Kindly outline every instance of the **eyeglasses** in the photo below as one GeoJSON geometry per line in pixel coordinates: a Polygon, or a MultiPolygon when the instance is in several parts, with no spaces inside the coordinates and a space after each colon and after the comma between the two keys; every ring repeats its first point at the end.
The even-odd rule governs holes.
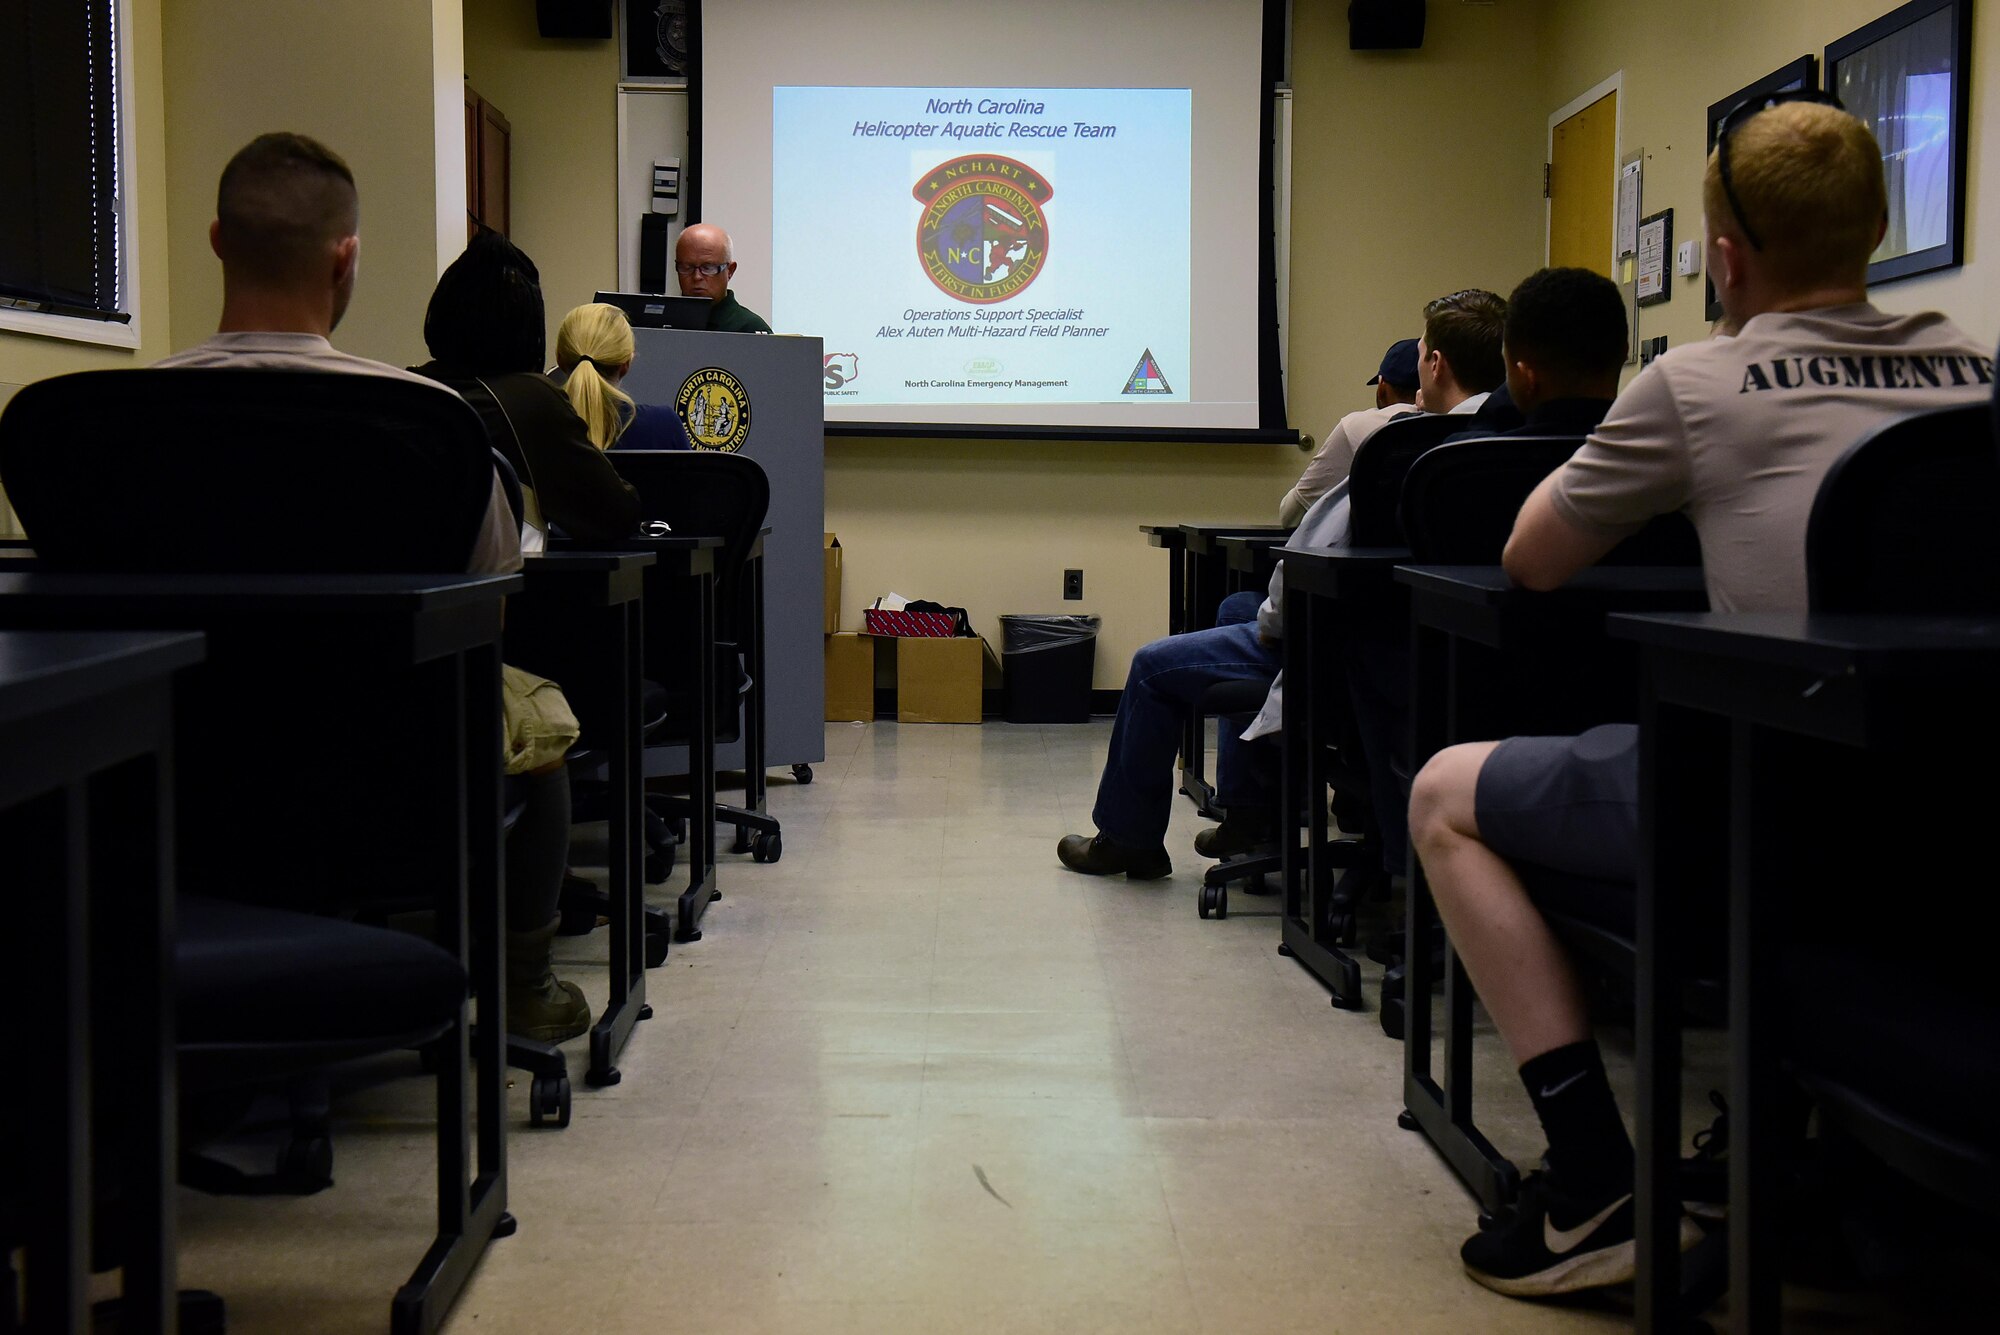
{"type": "Polygon", "coordinates": [[[1726,115],[1718,125],[1716,143],[1720,181],[1726,200],[1752,249],[1762,251],[1761,241],[1750,225],[1734,188],[1730,162],[1729,141],[1732,134],[1740,126],[1764,111],[1783,104],[1798,102],[1826,105],[1845,111],[1844,105],[1836,95],[1816,89],[1800,88],[1754,97],[1741,102],[1726,115]]]}
{"type": "Polygon", "coordinates": [[[677,262],[674,267],[677,273],[682,276],[697,275],[704,278],[713,277],[726,271],[730,266],[726,263],[714,263],[690,264],[677,262]]]}

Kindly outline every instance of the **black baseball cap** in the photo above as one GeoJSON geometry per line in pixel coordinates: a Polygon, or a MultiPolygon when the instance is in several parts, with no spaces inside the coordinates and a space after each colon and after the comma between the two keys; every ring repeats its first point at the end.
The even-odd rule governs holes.
{"type": "Polygon", "coordinates": [[[1377,375],[1366,382],[1369,387],[1383,381],[1402,389],[1414,389],[1419,386],[1418,365],[1418,339],[1402,339],[1391,345],[1382,358],[1377,375]]]}

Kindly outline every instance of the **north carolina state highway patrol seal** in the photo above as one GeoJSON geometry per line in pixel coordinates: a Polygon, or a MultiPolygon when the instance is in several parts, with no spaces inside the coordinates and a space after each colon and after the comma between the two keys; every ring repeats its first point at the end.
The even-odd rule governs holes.
{"type": "Polygon", "coordinates": [[[694,448],[736,453],[745,442],[750,426],[750,398],[743,384],[725,369],[706,367],[693,372],[684,381],[676,397],[676,407],[694,448]]]}
{"type": "Polygon", "coordinates": [[[963,156],[938,165],[915,185],[913,195],[924,206],[919,225],[918,252],[926,274],[935,285],[954,299],[973,304],[991,304],[1011,299],[1031,283],[1045,265],[1049,234],[1043,210],[1053,191],[1041,174],[1013,159],[990,154],[963,156]]]}

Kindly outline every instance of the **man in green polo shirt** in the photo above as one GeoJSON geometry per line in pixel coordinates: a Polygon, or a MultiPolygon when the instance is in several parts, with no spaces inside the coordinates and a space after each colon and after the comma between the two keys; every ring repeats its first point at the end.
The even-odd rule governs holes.
{"type": "Polygon", "coordinates": [[[707,298],[711,303],[707,327],[715,332],[772,333],[765,320],[739,303],[727,284],[737,268],[730,238],[721,227],[706,223],[687,226],[678,237],[675,256],[680,288],[683,296],[707,298]]]}

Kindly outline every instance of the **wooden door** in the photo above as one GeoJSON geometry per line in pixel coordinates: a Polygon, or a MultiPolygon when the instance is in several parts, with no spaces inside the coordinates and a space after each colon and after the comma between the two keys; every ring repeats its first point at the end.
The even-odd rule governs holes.
{"type": "Polygon", "coordinates": [[[480,219],[483,224],[505,236],[510,230],[511,194],[510,156],[511,127],[505,117],[490,103],[482,100],[480,132],[480,219]]]}
{"type": "Polygon", "coordinates": [[[1556,125],[1551,132],[1548,264],[1554,267],[1582,267],[1612,277],[1612,243],[1617,147],[1617,94],[1615,90],[1556,125]]]}
{"type": "Polygon", "coordinates": [[[477,232],[480,214],[479,192],[480,184],[479,137],[481,97],[468,86],[464,89],[464,122],[466,181],[466,201],[468,240],[477,232]]]}

